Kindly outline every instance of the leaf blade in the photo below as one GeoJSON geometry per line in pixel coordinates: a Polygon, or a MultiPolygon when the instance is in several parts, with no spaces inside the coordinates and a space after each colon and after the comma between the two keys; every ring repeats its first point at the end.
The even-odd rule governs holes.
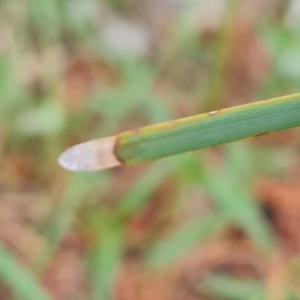
{"type": "Polygon", "coordinates": [[[0,244],[0,278],[4,281],[12,288],[14,293],[20,297],[20,299],[26,299],[30,300],[34,299],[45,300],[50,300],[52,299],[40,285],[37,281],[32,275],[19,265],[15,258],[0,244]]]}
{"type": "Polygon", "coordinates": [[[230,142],[271,132],[295,127],[300,125],[300,94],[293,95],[266,100],[226,109],[167,122],[141,128],[137,130],[121,133],[118,137],[115,153],[119,160],[126,164],[134,164],[149,161],[163,157],[195,150],[230,142]]]}

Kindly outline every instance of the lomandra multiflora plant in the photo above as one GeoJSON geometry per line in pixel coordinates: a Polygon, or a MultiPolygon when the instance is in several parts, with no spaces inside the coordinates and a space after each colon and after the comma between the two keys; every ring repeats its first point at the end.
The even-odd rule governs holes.
{"type": "Polygon", "coordinates": [[[86,171],[101,170],[118,166],[136,164],[157,159],[168,156],[173,155],[243,139],[267,134],[271,132],[292,128],[300,125],[300,94],[285,96],[220,110],[213,111],[189,117],[152,125],[128,131],[112,136],[89,141],[72,147],[66,150],[59,158],[59,163],[65,168],[72,171],[86,171]]]}

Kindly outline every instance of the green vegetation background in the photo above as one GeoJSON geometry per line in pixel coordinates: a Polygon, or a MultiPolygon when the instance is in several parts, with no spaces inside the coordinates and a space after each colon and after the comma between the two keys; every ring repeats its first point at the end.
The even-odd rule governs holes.
{"type": "MultiPolygon", "coordinates": [[[[293,283],[299,280],[297,247],[292,251],[283,241],[292,237],[282,235],[267,212],[277,210],[264,204],[261,193],[254,187],[261,177],[297,185],[289,176],[295,166],[299,166],[299,129],[277,135],[235,143],[221,147],[180,155],[144,165],[87,174],[72,174],[58,167],[57,158],[67,147],[76,143],[145,125],[257,100],[300,92],[300,13],[296,15],[293,5],[298,1],[260,1],[261,8],[255,1],[229,1],[219,10],[220,0],[212,10],[205,11],[208,1],[154,1],[46,0],[1,0],[0,5],[0,146],[1,162],[0,185],[0,237],[1,241],[0,260],[0,299],[134,299],[124,297],[134,283],[126,282],[126,276],[133,276],[126,266],[139,265],[136,277],[145,274],[154,277],[168,271],[163,280],[168,283],[178,271],[181,275],[171,289],[174,295],[192,288],[196,298],[164,296],[160,299],[271,299],[273,287],[270,281],[275,256],[282,256],[291,281],[282,282],[283,299],[299,299],[300,295],[293,283]],[[203,254],[202,249],[216,250],[224,242],[232,245],[246,242],[248,250],[265,263],[258,264],[264,271],[260,274],[247,270],[242,275],[203,254]],[[187,270],[178,266],[194,255],[196,264],[200,256],[204,262],[193,271],[192,279],[182,282],[181,277],[189,278],[187,270]],[[62,265],[67,271],[59,278],[62,265]],[[65,253],[71,253],[71,263],[65,262],[70,257],[65,253]],[[120,292],[122,282],[125,290],[120,292]]],[[[151,289],[151,279],[146,285],[151,289]]]]}

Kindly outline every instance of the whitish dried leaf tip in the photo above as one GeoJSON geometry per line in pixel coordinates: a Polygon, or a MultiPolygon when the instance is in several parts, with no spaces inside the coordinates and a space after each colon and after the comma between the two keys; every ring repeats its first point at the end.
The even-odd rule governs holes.
{"type": "Polygon", "coordinates": [[[101,170],[114,167],[121,165],[120,161],[116,157],[114,153],[114,148],[116,144],[116,136],[112,136],[90,141],[76,145],[68,149],[63,153],[61,155],[58,160],[59,164],[64,168],[68,170],[77,172],[84,171],[90,171],[101,170]]]}

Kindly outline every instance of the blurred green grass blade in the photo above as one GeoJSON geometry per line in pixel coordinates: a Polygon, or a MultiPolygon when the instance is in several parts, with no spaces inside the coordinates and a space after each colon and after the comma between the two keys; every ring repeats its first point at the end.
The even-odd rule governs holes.
{"type": "MultiPolygon", "coordinates": [[[[107,300],[112,299],[115,288],[115,283],[122,260],[122,255],[124,251],[123,242],[123,234],[122,229],[114,226],[108,226],[111,224],[100,224],[100,227],[98,227],[97,232],[99,235],[96,247],[94,249],[94,253],[91,254],[92,260],[93,290],[92,291],[93,295],[92,299],[96,300],[100,299],[103,300],[107,300]]],[[[103,220],[102,220],[97,223],[103,223],[103,220]]]]}
{"type": "Polygon", "coordinates": [[[214,213],[200,220],[192,221],[185,225],[177,231],[171,236],[166,238],[162,241],[158,243],[150,252],[148,256],[148,261],[149,265],[162,265],[160,266],[168,265],[175,262],[182,257],[188,253],[192,248],[196,246],[204,240],[208,238],[211,238],[223,228],[226,221],[224,217],[214,213]]]}
{"type": "Polygon", "coordinates": [[[29,110],[18,115],[15,121],[15,129],[20,135],[27,136],[44,136],[54,134],[61,132],[65,125],[66,120],[66,116],[63,107],[57,102],[52,99],[46,100],[38,107],[33,108],[29,110]]]}
{"type": "Polygon", "coordinates": [[[130,59],[124,59],[121,65],[124,82],[120,86],[104,91],[102,89],[93,97],[88,105],[88,111],[95,113],[95,111],[101,114],[104,119],[103,124],[97,129],[93,130],[92,136],[97,137],[117,130],[118,126],[124,119],[128,118],[133,111],[137,110],[139,106],[144,107],[152,104],[154,79],[154,74],[150,65],[130,59]]]}
{"type": "Polygon", "coordinates": [[[300,299],[295,293],[291,293],[291,294],[288,299],[291,300],[299,300],[300,299]]]}
{"type": "Polygon", "coordinates": [[[105,177],[100,176],[96,173],[91,176],[91,174],[77,174],[74,176],[72,176],[68,189],[64,198],[62,202],[57,209],[53,217],[46,230],[45,235],[48,239],[49,245],[54,250],[67,233],[80,206],[85,198],[85,196],[92,188],[92,184],[95,182],[98,186],[106,182],[105,177]]]}
{"type": "Polygon", "coordinates": [[[173,119],[170,112],[170,108],[166,106],[166,104],[159,98],[153,97],[152,99],[143,106],[152,123],[156,123],[163,122],[173,119]]]}
{"type": "Polygon", "coordinates": [[[288,96],[276,98],[222,110],[199,115],[145,127],[135,130],[122,133],[118,136],[118,142],[116,146],[115,153],[121,162],[128,164],[135,164],[189,151],[230,142],[275,131],[282,130],[298,126],[300,125],[300,94],[296,94],[288,96]]]}
{"type": "Polygon", "coordinates": [[[214,65],[212,73],[210,78],[209,83],[207,94],[204,104],[205,111],[217,108],[219,105],[222,98],[222,94],[226,85],[226,80],[224,80],[228,69],[228,66],[233,45],[234,29],[236,19],[235,15],[237,15],[239,8],[242,2],[238,0],[229,0],[228,3],[227,9],[223,17],[221,29],[215,50],[216,52],[214,56],[214,65]]]}
{"type": "Polygon", "coordinates": [[[249,158],[247,160],[247,150],[240,145],[234,144],[226,148],[227,163],[223,169],[217,170],[206,169],[204,173],[204,185],[211,196],[213,196],[216,202],[224,214],[231,220],[241,226],[251,237],[258,246],[264,250],[270,250],[274,245],[274,237],[271,230],[265,220],[262,214],[257,202],[252,194],[250,185],[251,181],[249,173],[251,171],[246,167],[250,165],[249,158]],[[241,162],[241,157],[243,157],[243,162],[241,162]]]}
{"type": "Polygon", "coordinates": [[[181,156],[182,160],[180,167],[184,180],[188,179],[192,182],[199,183],[205,188],[206,192],[212,196],[221,213],[227,220],[232,222],[237,225],[247,233],[256,244],[264,251],[270,250],[274,245],[275,236],[261,211],[259,204],[254,197],[252,191],[252,184],[254,175],[253,170],[253,158],[251,154],[252,149],[248,149],[244,143],[240,142],[225,146],[225,165],[217,169],[209,167],[199,161],[199,157],[192,153],[181,156]],[[191,174],[186,173],[189,171],[191,174]]]}
{"type": "Polygon", "coordinates": [[[246,299],[247,300],[261,300],[265,299],[266,293],[265,289],[262,283],[258,281],[254,280],[243,280],[223,275],[213,275],[206,278],[199,286],[199,291],[203,292],[206,294],[227,299],[234,300],[246,299]]]}
{"type": "Polygon", "coordinates": [[[138,180],[130,190],[123,198],[118,208],[118,213],[119,217],[124,218],[128,217],[141,207],[148,201],[150,196],[170,173],[174,170],[175,166],[170,160],[165,160],[163,164],[159,163],[156,164],[149,169],[142,178],[138,180]]]}
{"type": "Polygon", "coordinates": [[[65,10],[64,5],[64,1],[54,0],[50,0],[44,3],[40,1],[36,0],[28,0],[27,3],[28,11],[30,18],[30,20],[35,29],[40,33],[40,38],[46,43],[53,39],[57,40],[59,37],[63,28],[62,17],[63,11],[65,10]]]}
{"type": "Polygon", "coordinates": [[[41,286],[35,278],[21,266],[13,256],[0,244],[0,273],[1,279],[10,286],[14,294],[18,295],[18,299],[27,300],[25,299],[31,300],[35,299],[44,300],[51,300],[52,298],[41,286]]]}
{"type": "Polygon", "coordinates": [[[114,9],[119,12],[125,12],[127,7],[127,5],[125,1],[123,0],[105,0],[107,3],[109,5],[114,9]]]}

